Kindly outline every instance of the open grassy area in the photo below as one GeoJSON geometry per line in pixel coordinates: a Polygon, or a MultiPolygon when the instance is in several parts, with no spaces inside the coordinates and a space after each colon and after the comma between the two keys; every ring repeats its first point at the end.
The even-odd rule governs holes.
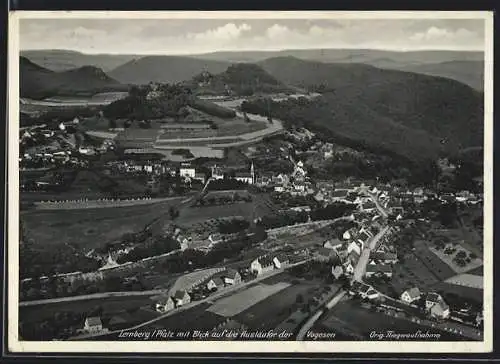
{"type": "Polygon", "coordinates": [[[148,205],[142,205],[113,208],[85,209],[57,211],[30,211],[22,214],[21,218],[25,224],[27,234],[35,241],[35,248],[45,249],[68,243],[77,248],[89,250],[103,245],[108,242],[118,239],[126,233],[136,232],[142,229],[155,218],[164,215],[167,220],[169,207],[177,203],[177,199],[171,201],[148,205]]]}
{"type": "Polygon", "coordinates": [[[222,298],[209,308],[208,311],[212,312],[225,317],[232,317],[242,312],[268,297],[277,294],[289,286],[289,283],[282,282],[271,285],[266,285],[260,284],[234,294],[228,297],[222,298]]]}
{"type": "MultiPolygon", "coordinates": [[[[293,284],[286,288],[270,296],[247,309],[234,317],[235,320],[254,330],[267,330],[276,328],[281,323],[286,320],[297,307],[297,296],[301,295],[306,302],[319,288],[318,282],[314,281],[304,281],[297,284],[293,284]]],[[[291,280],[292,278],[285,275],[272,276],[273,281],[286,279],[291,280]]],[[[266,281],[267,284],[271,284],[271,281],[266,281]]]]}
{"type": "Polygon", "coordinates": [[[331,311],[318,321],[311,331],[318,332],[339,332],[341,337],[348,335],[352,338],[363,340],[369,339],[371,331],[382,332],[393,331],[401,334],[410,333],[414,333],[418,331],[424,332],[427,330],[431,333],[441,333],[440,340],[459,340],[462,338],[453,334],[424,327],[418,324],[405,319],[388,316],[380,312],[364,308],[357,301],[343,301],[336,306],[331,311]]]}
{"type": "Polygon", "coordinates": [[[64,311],[86,314],[99,307],[102,308],[103,315],[112,315],[118,312],[129,310],[134,310],[144,306],[149,306],[153,303],[149,296],[132,296],[126,297],[122,296],[79,301],[48,304],[41,306],[32,306],[20,307],[19,312],[20,321],[24,322],[35,323],[42,322],[55,315],[64,311]]]}
{"type": "Polygon", "coordinates": [[[177,218],[176,223],[182,226],[190,227],[193,224],[217,217],[220,218],[225,217],[238,216],[247,217],[251,216],[253,209],[253,203],[239,203],[237,204],[215,206],[191,207],[183,209],[179,217],[177,218]]]}

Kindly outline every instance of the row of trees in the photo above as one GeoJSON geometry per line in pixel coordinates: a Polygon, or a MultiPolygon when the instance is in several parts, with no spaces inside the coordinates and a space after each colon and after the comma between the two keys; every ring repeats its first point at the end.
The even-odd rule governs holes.
{"type": "Polygon", "coordinates": [[[157,237],[146,242],[146,244],[140,245],[136,247],[128,253],[118,258],[117,261],[119,263],[132,262],[136,262],[142,259],[150,257],[156,256],[170,252],[180,248],[179,243],[175,240],[169,237],[157,237]]]}
{"type": "Polygon", "coordinates": [[[191,249],[186,249],[185,251],[179,252],[168,257],[162,264],[164,269],[171,273],[179,273],[205,267],[213,266],[222,262],[227,259],[235,258],[260,242],[266,239],[267,235],[264,229],[261,228],[251,229],[251,234],[240,233],[242,234],[233,240],[219,243],[211,250],[207,252],[191,249]]]}

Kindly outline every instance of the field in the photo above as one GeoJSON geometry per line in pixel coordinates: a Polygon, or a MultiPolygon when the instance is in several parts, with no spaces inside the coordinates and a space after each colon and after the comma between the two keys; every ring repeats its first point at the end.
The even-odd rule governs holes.
{"type": "Polygon", "coordinates": [[[247,217],[251,216],[253,209],[253,203],[238,203],[236,204],[216,206],[195,207],[191,207],[183,209],[179,217],[177,218],[176,223],[182,226],[190,227],[194,224],[210,219],[214,218],[231,217],[236,216],[247,217]]]}
{"type": "Polygon", "coordinates": [[[482,302],[483,298],[484,290],[480,289],[453,284],[445,282],[440,282],[433,286],[432,289],[438,292],[443,292],[449,294],[453,294],[458,296],[463,299],[472,300],[478,302],[482,302]]]}
{"type": "Polygon", "coordinates": [[[20,308],[19,313],[20,321],[32,323],[42,322],[55,315],[64,311],[86,314],[99,307],[101,307],[103,311],[103,315],[111,315],[122,311],[138,309],[144,306],[149,306],[153,303],[149,296],[131,296],[127,297],[115,297],[86,300],[71,302],[65,302],[49,304],[46,304],[42,306],[29,306],[20,308]]]}
{"type": "Polygon", "coordinates": [[[271,285],[267,285],[259,284],[240,292],[234,294],[230,296],[217,301],[217,302],[208,309],[208,311],[212,312],[225,317],[231,317],[236,315],[270,296],[275,294],[288,287],[288,283],[281,282],[271,285]]]}
{"type": "Polygon", "coordinates": [[[144,330],[165,329],[186,331],[191,330],[208,330],[225,321],[225,318],[214,313],[206,311],[210,304],[206,303],[202,303],[194,307],[170,316],[150,324],[143,328],[144,330]]]}
{"type": "Polygon", "coordinates": [[[444,262],[430,250],[428,244],[423,241],[417,241],[415,244],[415,254],[430,271],[434,274],[441,280],[447,279],[455,275],[456,273],[449,265],[444,262]]]}
{"type": "Polygon", "coordinates": [[[67,243],[79,248],[88,250],[101,246],[106,243],[120,238],[123,234],[140,231],[150,222],[163,214],[168,218],[168,208],[177,202],[171,201],[154,204],[115,208],[86,209],[59,211],[31,211],[20,214],[25,225],[27,233],[35,242],[35,247],[45,248],[67,243]]]}
{"type": "Polygon", "coordinates": [[[369,336],[372,331],[381,332],[393,331],[401,334],[410,333],[414,333],[418,331],[424,332],[428,329],[429,333],[441,333],[440,340],[460,340],[458,336],[436,330],[432,330],[407,320],[385,315],[385,314],[367,309],[361,307],[359,303],[351,300],[342,302],[335,306],[331,311],[318,321],[311,331],[318,332],[335,332],[340,334],[339,336],[355,338],[361,340],[369,339],[369,336]]]}
{"type": "MultiPolygon", "coordinates": [[[[297,296],[301,295],[306,302],[314,293],[320,289],[321,285],[316,281],[304,281],[291,285],[282,290],[277,293],[270,296],[261,301],[235,316],[234,319],[252,329],[257,330],[263,330],[274,329],[289,317],[292,312],[296,309],[297,296]]],[[[285,279],[292,280],[292,277],[289,277],[285,274],[281,274],[264,281],[267,284],[271,284],[271,282],[281,282],[285,279]]]]}

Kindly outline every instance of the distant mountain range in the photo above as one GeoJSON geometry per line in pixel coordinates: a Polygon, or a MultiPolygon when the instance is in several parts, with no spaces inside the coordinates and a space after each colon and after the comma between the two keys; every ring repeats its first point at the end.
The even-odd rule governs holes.
{"type": "Polygon", "coordinates": [[[359,50],[343,49],[313,49],[306,50],[219,52],[186,56],[160,56],[88,54],[83,54],[78,52],[61,50],[33,51],[22,51],[21,55],[42,66],[51,70],[58,71],[68,70],[86,65],[92,65],[102,69],[106,72],[110,72],[110,76],[124,83],[147,83],[151,81],[170,82],[178,82],[190,79],[204,68],[211,73],[221,73],[231,64],[241,62],[255,63],[271,58],[292,56],[299,59],[317,61],[327,63],[360,63],[387,69],[403,70],[454,79],[482,91],[483,85],[484,52],[456,51],[422,51],[400,52],[363,49],[359,50]]]}
{"type": "Polygon", "coordinates": [[[112,91],[123,91],[128,89],[128,85],[123,85],[106,74],[102,69],[91,66],[85,66],[61,72],[51,71],[32,62],[28,59],[24,57],[20,57],[20,96],[23,97],[39,99],[52,96],[74,96],[78,94],[87,95],[91,95],[99,92],[112,91]]]}
{"type": "Polygon", "coordinates": [[[211,73],[220,73],[225,71],[231,64],[230,62],[219,61],[201,60],[187,57],[175,56],[146,56],[139,59],[130,61],[109,72],[109,75],[123,83],[138,84],[146,84],[151,82],[175,83],[189,80],[197,74],[205,70],[211,73]]]}
{"type": "Polygon", "coordinates": [[[140,58],[143,56],[133,55],[120,55],[98,54],[86,54],[74,51],[64,50],[28,50],[26,51],[21,51],[20,55],[43,67],[53,71],[59,72],[86,66],[94,66],[102,69],[105,73],[117,67],[136,58],[140,58]]]}

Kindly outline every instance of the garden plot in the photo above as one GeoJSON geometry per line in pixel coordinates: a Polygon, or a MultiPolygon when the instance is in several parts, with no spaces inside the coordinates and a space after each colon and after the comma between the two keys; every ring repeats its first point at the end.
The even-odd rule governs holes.
{"type": "Polygon", "coordinates": [[[482,260],[473,253],[468,250],[461,245],[452,243],[447,243],[441,250],[436,247],[429,246],[429,250],[433,252],[437,256],[458,274],[461,274],[481,266],[483,264],[482,260]]]}

